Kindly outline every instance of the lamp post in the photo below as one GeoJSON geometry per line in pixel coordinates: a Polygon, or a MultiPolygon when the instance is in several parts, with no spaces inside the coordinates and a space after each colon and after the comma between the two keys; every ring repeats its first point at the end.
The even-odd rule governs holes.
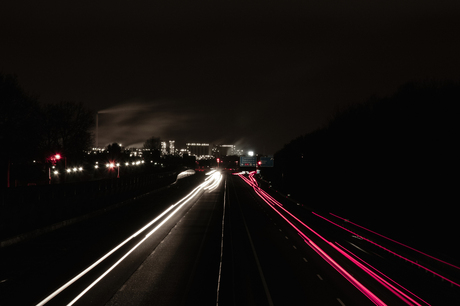
{"type": "Polygon", "coordinates": [[[59,153],[57,153],[53,155],[49,158],[49,160],[51,164],[48,168],[49,172],[48,170],[49,177],[48,175],[49,183],[50,185],[51,183],[51,178],[52,180],[51,173],[51,167],[56,165],[56,162],[61,159],[61,154],[59,153]]]}

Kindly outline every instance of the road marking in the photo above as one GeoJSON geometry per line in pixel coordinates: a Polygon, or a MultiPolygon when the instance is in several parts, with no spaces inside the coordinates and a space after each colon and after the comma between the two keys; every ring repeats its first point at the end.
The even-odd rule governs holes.
{"type": "Polygon", "coordinates": [[[294,247],[292,248],[297,249],[295,245],[292,246],[294,247]]]}
{"type": "Polygon", "coordinates": [[[321,280],[323,280],[321,276],[318,274],[317,273],[317,277],[321,280]]]}
{"type": "Polygon", "coordinates": [[[285,237],[286,239],[290,239],[286,236],[285,237]]]}
{"type": "Polygon", "coordinates": [[[346,306],[341,300],[340,298],[337,298],[337,300],[342,306],[346,306]]]}
{"type": "Polygon", "coordinates": [[[306,258],[304,258],[302,259],[306,262],[308,262],[306,258]]]}
{"type": "Polygon", "coordinates": [[[370,254],[368,252],[354,244],[348,241],[347,241],[349,244],[361,251],[367,254],[370,254]]]}
{"type": "Polygon", "coordinates": [[[227,179],[225,180],[224,197],[223,209],[222,222],[222,226],[221,243],[221,247],[220,260],[219,267],[218,280],[217,289],[216,306],[218,306],[219,302],[219,297],[220,287],[222,268],[223,251],[224,241],[224,227],[226,200],[227,183],[227,179]]]}
{"type": "Polygon", "coordinates": [[[243,219],[243,223],[246,230],[251,247],[254,256],[261,280],[266,296],[268,303],[269,306],[273,306],[274,305],[264,276],[261,265],[260,264],[251,236],[245,220],[245,218],[240,205],[239,207],[243,219]]]}

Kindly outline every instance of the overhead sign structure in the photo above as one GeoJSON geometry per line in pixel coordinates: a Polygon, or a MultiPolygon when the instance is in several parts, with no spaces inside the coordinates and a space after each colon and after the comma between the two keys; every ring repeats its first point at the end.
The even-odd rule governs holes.
{"type": "Polygon", "coordinates": [[[274,167],[274,158],[272,157],[260,157],[260,167],[274,167]]]}
{"type": "Polygon", "coordinates": [[[257,161],[257,157],[255,156],[241,156],[240,159],[240,167],[256,167],[257,161]]]}

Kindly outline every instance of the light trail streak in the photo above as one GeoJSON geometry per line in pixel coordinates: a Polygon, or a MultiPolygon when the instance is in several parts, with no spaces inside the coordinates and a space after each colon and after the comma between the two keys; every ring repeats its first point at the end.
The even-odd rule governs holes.
{"type": "Polygon", "coordinates": [[[221,173],[220,172],[216,172],[209,177],[213,182],[208,186],[203,189],[208,190],[206,191],[211,192],[217,188],[218,188],[219,185],[221,181],[222,177],[221,173]]]}
{"type": "Polygon", "coordinates": [[[66,305],[71,306],[77,301],[93,287],[118,265],[129,255],[147,239],[155,232],[174,215],[181,209],[183,205],[185,205],[188,201],[192,199],[193,198],[189,198],[188,200],[184,202],[178,207],[159,224],[151,231],[147,234],[145,236],[142,240],[131,249],[122,257],[99,277],[85,289],[78,295],[68,304],[66,305]]]}
{"type": "MultiPolygon", "coordinates": [[[[388,289],[399,298],[405,302],[408,303],[408,299],[412,300],[411,298],[406,296],[404,293],[400,293],[399,290],[395,289],[390,285],[380,279],[365,269],[346,254],[336,246],[305,224],[292,214],[284,208],[283,208],[279,202],[274,199],[264,191],[258,187],[257,188],[256,192],[260,191],[265,194],[264,199],[268,200],[272,203],[278,206],[287,213],[313,233],[331,246],[344,256],[354,263],[383,286],[388,289]]],[[[381,305],[379,300],[375,300],[375,296],[370,290],[363,286],[355,279],[351,279],[349,273],[339,265],[336,262],[332,263],[331,261],[332,259],[321,249],[308,238],[298,229],[289,221],[287,222],[293,227],[294,227],[308,245],[314,250],[325,260],[332,266],[343,276],[358,289],[377,305],[381,305]],[[355,281],[359,283],[355,284],[355,281]]],[[[409,304],[410,305],[421,305],[415,302],[416,304],[409,304]]],[[[251,182],[254,180],[247,180],[251,182]]],[[[280,215],[287,221],[281,214],[280,215]]],[[[387,275],[386,277],[390,279],[387,275]]],[[[391,280],[395,283],[397,282],[391,280]]]]}
{"type": "Polygon", "coordinates": [[[390,281],[399,287],[420,300],[426,304],[431,305],[398,283],[393,280],[389,277],[368,263],[352,252],[341,245],[337,242],[334,243],[340,247],[339,251],[357,265],[374,277],[380,282],[381,281],[385,283],[384,285],[385,287],[389,286],[393,289],[388,288],[392,291],[395,290],[403,295],[412,302],[416,305],[420,305],[420,304],[396,288],[392,285],[387,282],[390,281]],[[388,281],[382,279],[382,277],[386,278],[388,281]],[[377,272],[380,276],[376,274],[377,272]],[[348,254],[343,253],[347,252],[348,254]]]}
{"type": "MultiPolygon", "coordinates": [[[[412,305],[420,305],[420,304],[380,277],[368,269],[363,265],[332,243],[317,233],[284,208],[283,208],[281,203],[280,203],[259,187],[257,186],[257,182],[254,177],[254,173],[251,173],[249,179],[241,175],[240,176],[244,181],[253,187],[254,191],[296,230],[297,230],[307,244],[329,263],[328,258],[322,255],[324,251],[316,249],[316,245],[309,243],[311,240],[308,238],[279,212],[275,207],[276,205],[297,221],[340,253],[359,267],[365,272],[373,278],[407,304],[412,305]]],[[[313,212],[312,213],[336,225],[337,226],[350,232],[365,240],[370,242],[396,255],[433,273],[452,283],[453,282],[442,276],[418,264],[377,244],[351,231],[346,229],[339,225],[313,212]]],[[[387,276],[385,275],[386,278],[426,304],[429,304],[387,276]]],[[[360,287],[355,285],[362,292],[367,296],[366,291],[362,291],[360,287]]],[[[333,264],[331,264],[336,270],[340,272],[333,264]]],[[[341,273],[344,277],[348,279],[346,276],[341,273]]],[[[367,262],[366,265],[371,266],[367,262]]],[[[353,281],[349,281],[353,284],[353,281]]],[[[383,275],[385,274],[379,272],[383,275]]]]}
{"type": "Polygon", "coordinates": [[[424,266],[423,266],[417,262],[411,260],[397,253],[378,244],[348,229],[316,213],[312,212],[315,215],[329,222],[342,229],[360,237],[364,240],[390,253],[411,263],[447,281],[454,285],[460,287],[460,284],[457,283],[445,277],[440,274],[433,271],[424,266]]]}
{"type": "Polygon", "coordinates": [[[373,293],[358,281],[349,273],[318,246],[306,236],[303,236],[305,243],[308,245],[319,255],[327,262],[346,279],[360,291],[366,296],[376,305],[382,306],[387,305],[382,301],[373,293]]]}
{"type": "MultiPolygon", "coordinates": [[[[218,172],[210,176],[201,184],[181,200],[172,205],[164,211],[158,216],[132,235],[110,251],[96,261],[87,268],[73,278],[37,304],[37,306],[43,306],[56,296],[74,283],[94,268],[127,243],[147,229],[174,208],[179,205],[179,207],[163,220],[155,229],[150,232],[133,248],[127,253],[123,257],[92,284],[90,286],[92,287],[98,282],[135,249],[171,217],[186,203],[203,190],[211,191],[206,188],[210,185],[214,186],[212,190],[214,190],[222,178],[221,174],[218,172]]],[[[89,286],[85,291],[78,295],[78,299],[91,288],[89,286]]],[[[73,304],[77,299],[76,297],[69,305],[73,304]]]]}
{"type": "Polygon", "coordinates": [[[453,267],[457,269],[460,269],[460,267],[454,265],[448,262],[442,260],[430,255],[420,251],[414,248],[404,244],[373,231],[362,226],[358,224],[352,222],[346,219],[336,215],[332,213],[330,213],[331,215],[340,219],[344,220],[344,221],[354,225],[377,235],[393,242],[403,246],[419,253],[426,256],[445,264],[453,267]]]}
{"type": "Polygon", "coordinates": [[[256,193],[277,213],[292,227],[293,227],[309,246],[328,263],[346,279],[367,297],[376,305],[380,306],[387,305],[376,296],[376,295],[363,285],[357,280],[341,266],[335,261],[323,250],[318,246],[311,240],[279,211],[275,207],[275,205],[279,207],[297,220],[308,229],[314,233],[320,238],[329,244],[330,242],[320,235],[314,231],[285,209],[284,209],[280,203],[267,194],[261,189],[257,185],[252,177],[254,173],[250,174],[251,179],[248,179],[241,175],[240,176],[245,182],[252,186],[256,193]]]}

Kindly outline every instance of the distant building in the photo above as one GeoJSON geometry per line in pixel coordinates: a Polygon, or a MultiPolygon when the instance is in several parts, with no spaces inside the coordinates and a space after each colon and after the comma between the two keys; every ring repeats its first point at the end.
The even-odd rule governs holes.
{"type": "Polygon", "coordinates": [[[210,144],[206,143],[186,143],[186,149],[189,153],[192,156],[196,156],[198,160],[199,159],[205,158],[209,158],[212,156],[211,153],[211,148],[210,144]]]}
{"type": "Polygon", "coordinates": [[[169,154],[174,155],[175,155],[175,140],[169,140],[169,154]]]}
{"type": "Polygon", "coordinates": [[[243,151],[241,150],[237,150],[235,145],[214,145],[212,150],[213,154],[213,156],[218,157],[229,156],[238,155],[238,156],[243,154],[243,151]]]}
{"type": "Polygon", "coordinates": [[[235,145],[220,145],[220,152],[222,156],[226,156],[235,155],[235,150],[236,152],[235,145]]]}
{"type": "Polygon", "coordinates": [[[211,145],[207,143],[186,143],[188,154],[192,156],[196,156],[197,159],[210,158],[218,158],[226,156],[232,156],[236,155],[239,156],[243,155],[243,150],[237,150],[235,145],[225,144],[218,144],[220,145],[213,144],[211,145]]]}

